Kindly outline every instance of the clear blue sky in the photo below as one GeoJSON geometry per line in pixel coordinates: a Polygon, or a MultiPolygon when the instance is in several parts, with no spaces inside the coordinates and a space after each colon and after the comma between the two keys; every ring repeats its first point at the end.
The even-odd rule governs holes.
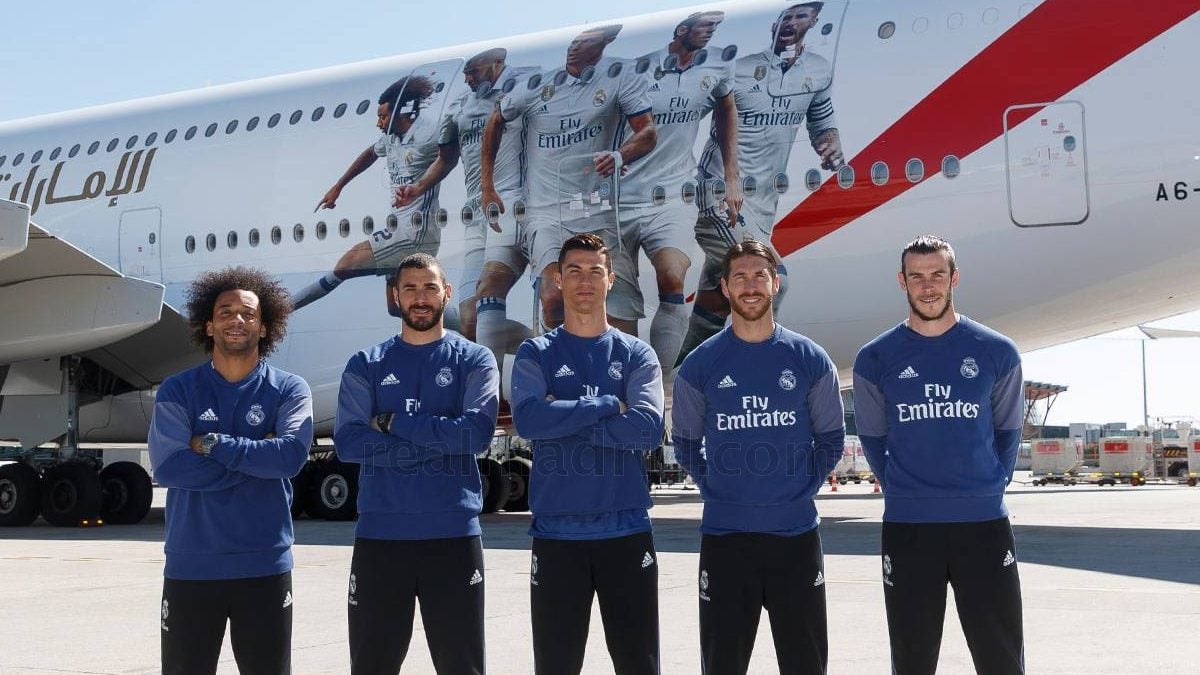
{"type": "MultiPolygon", "coordinates": [[[[339,3],[296,1],[167,0],[142,2],[125,1],[108,3],[60,2],[11,2],[4,9],[5,36],[0,42],[0,68],[5,92],[0,98],[0,120],[4,120],[338,64],[575,24],[688,6],[684,0],[531,1],[494,3],[465,0],[454,2],[357,0],[339,3]]],[[[1050,423],[1063,424],[1072,421],[1124,421],[1135,425],[1142,419],[1141,352],[1136,330],[1117,333],[1025,355],[1026,378],[1070,386],[1051,412],[1050,423]]],[[[1154,341],[1146,345],[1151,415],[1200,415],[1200,339],[1154,341]]],[[[1166,327],[1200,329],[1200,312],[1154,324],[1166,327]]],[[[963,284],[970,285],[970,261],[964,260],[963,284]]],[[[903,305],[898,295],[897,319],[902,317],[903,305]]]]}

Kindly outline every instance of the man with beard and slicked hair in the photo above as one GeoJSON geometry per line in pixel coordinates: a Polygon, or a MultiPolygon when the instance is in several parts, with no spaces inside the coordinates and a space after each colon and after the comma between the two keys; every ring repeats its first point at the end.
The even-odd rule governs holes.
{"type": "Polygon", "coordinates": [[[828,662],[826,607],[822,550],[814,498],[825,477],[843,454],[844,420],[836,368],[824,350],[808,338],[776,324],[771,311],[780,283],[774,253],[762,242],[746,241],[733,246],[723,259],[721,287],[732,308],[732,324],[687,355],[674,382],[672,435],[677,459],[698,484],[704,504],[699,579],[700,636],[703,672],[713,675],[746,673],[763,607],[769,614],[780,673],[824,673],[828,662]]]}
{"type": "Polygon", "coordinates": [[[484,673],[484,569],[478,516],[482,506],[481,481],[475,457],[489,447],[494,431],[498,402],[498,372],[491,351],[443,328],[443,314],[453,292],[441,266],[431,255],[417,253],[401,261],[391,291],[404,319],[400,335],[352,356],[342,377],[334,435],[338,457],[360,465],[358,513],[349,585],[348,612],[351,674],[399,673],[412,637],[414,606],[419,599],[424,629],[435,669],[440,675],[484,673]]]}
{"type": "Polygon", "coordinates": [[[908,319],[861,348],[854,366],[855,418],[865,454],[885,494],[882,534],[882,572],[894,674],[933,674],[937,667],[948,583],[953,587],[959,618],[978,674],[1024,673],[1022,609],[1015,543],[1003,496],[1013,474],[1023,426],[1023,381],[1020,357],[1012,340],[954,311],[953,292],[960,278],[953,249],[946,241],[927,234],[909,243],[902,251],[898,281],[909,305],[908,319]]]}

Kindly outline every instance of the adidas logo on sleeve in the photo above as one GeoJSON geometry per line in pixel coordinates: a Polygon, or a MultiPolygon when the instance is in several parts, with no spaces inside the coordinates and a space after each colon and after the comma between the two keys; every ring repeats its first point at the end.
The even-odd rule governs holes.
{"type": "Polygon", "coordinates": [[[904,371],[899,374],[899,379],[908,379],[920,377],[916,370],[910,365],[904,371]]]}
{"type": "Polygon", "coordinates": [[[400,383],[398,379],[393,373],[389,373],[380,383],[380,386],[398,385],[400,383]]]}
{"type": "Polygon", "coordinates": [[[215,413],[212,408],[208,408],[198,417],[199,421],[212,422],[220,421],[218,417],[215,413]]]}
{"type": "Polygon", "coordinates": [[[728,374],[718,383],[718,389],[731,388],[738,386],[736,383],[728,374]]]}
{"type": "Polygon", "coordinates": [[[556,378],[563,377],[568,377],[576,374],[565,364],[556,372],[555,376],[556,378]]]}

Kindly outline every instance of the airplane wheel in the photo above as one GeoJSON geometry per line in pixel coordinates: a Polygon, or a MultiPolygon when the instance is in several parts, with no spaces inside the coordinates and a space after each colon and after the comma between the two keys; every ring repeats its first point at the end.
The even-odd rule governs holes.
{"type": "Polygon", "coordinates": [[[1188,479],[1187,484],[1189,487],[1195,487],[1197,484],[1197,479],[1194,477],[1192,477],[1188,479]]]}
{"type": "Polygon", "coordinates": [[[477,462],[481,476],[482,492],[482,513],[491,513],[496,511],[507,504],[509,493],[509,481],[503,466],[495,460],[488,458],[478,458],[477,462]]]}
{"type": "Polygon", "coordinates": [[[0,526],[25,526],[33,522],[38,515],[40,502],[40,478],[36,470],[23,463],[14,463],[0,467],[0,526]]]}
{"type": "Polygon", "coordinates": [[[41,515],[50,523],[57,526],[77,526],[84,520],[95,518],[99,515],[103,501],[101,484],[98,474],[91,466],[78,462],[68,462],[49,467],[44,472],[42,482],[41,515]]]}
{"type": "Polygon", "coordinates": [[[356,507],[359,473],[357,465],[345,463],[338,460],[330,460],[314,466],[311,499],[308,509],[311,515],[328,520],[339,521],[353,520],[357,514],[356,507]]]}
{"type": "Polygon", "coordinates": [[[529,510],[529,483],[532,466],[532,461],[520,457],[510,459],[502,463],[502,467],[506,471],[509,481],[509,495],[504,510],[512,512],[521,512],[529,510]]]}
{"type": "Polygon", "coordinates": [[[299,518],[305,511],[313,507],[313,483],[317,467],[312,461],[307,461],[299,473],[291,479],[292,489],[292,495],[291,512],[293,519],[299,518]]]}
{"type": "Polygon", "coordinates": [[[99,474],[102,496],[100,515],[106,522],[116,524],[135,524],[141,522],[150,511],[153,495],[153,489],[150,477],[140,464],[125,461],[113,463],[105,467],[99,474]]]}

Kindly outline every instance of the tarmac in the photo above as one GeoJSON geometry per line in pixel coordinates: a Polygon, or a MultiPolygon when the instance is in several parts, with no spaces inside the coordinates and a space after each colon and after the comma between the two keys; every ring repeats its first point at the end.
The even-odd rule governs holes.
{"type": "MultiPolygon", "coordinates": [[[[1195,673],[1200,659],[1200,489],[1174,485],[1035,487],[1020,472],[1007,498],[1015,530],[1023,596],[1027,670],[1031,673],[1156,673],[1195,673]]],[[[155,507],[143,524],[85,529],[54,528],[40,520],[31,527],[0,529],[0,674],[16,675],[80,673],[138,674],[159,672],[159,609],[161,589],[164,490],[156,489],[155,507]]],[[[818,498],[824,550],[829,622],[830,674],[890,673],[878,550],[882,499],[865,483],[823,490],[818,498]]],[[[300,519],[296,524],[294,595],[293,673],[348,673],[346,597],[354,524],[300,519]]],[[[700,503],[695,490],[655,489],[653,515],[658,556],[663,674],[699,673],[697,575],[700,503]]],[[[504,512],[484,516],[488,672],[495,674],[532,672],[529,608],[529,514],[504,512]]],[[[949,594],[939,673],[971,673],[973,667],[949,594]]],[[[598,609],[594,606],[584,673],[611,673],[598,609]]],[[[750,673],[777,673],[768,619],[762,616],[750,673]]],[[[403,673],[433,673],[418,614],[417,625],[403,673]]],[[[218,672],[237,673],[227,639],[218,672]]]]}

